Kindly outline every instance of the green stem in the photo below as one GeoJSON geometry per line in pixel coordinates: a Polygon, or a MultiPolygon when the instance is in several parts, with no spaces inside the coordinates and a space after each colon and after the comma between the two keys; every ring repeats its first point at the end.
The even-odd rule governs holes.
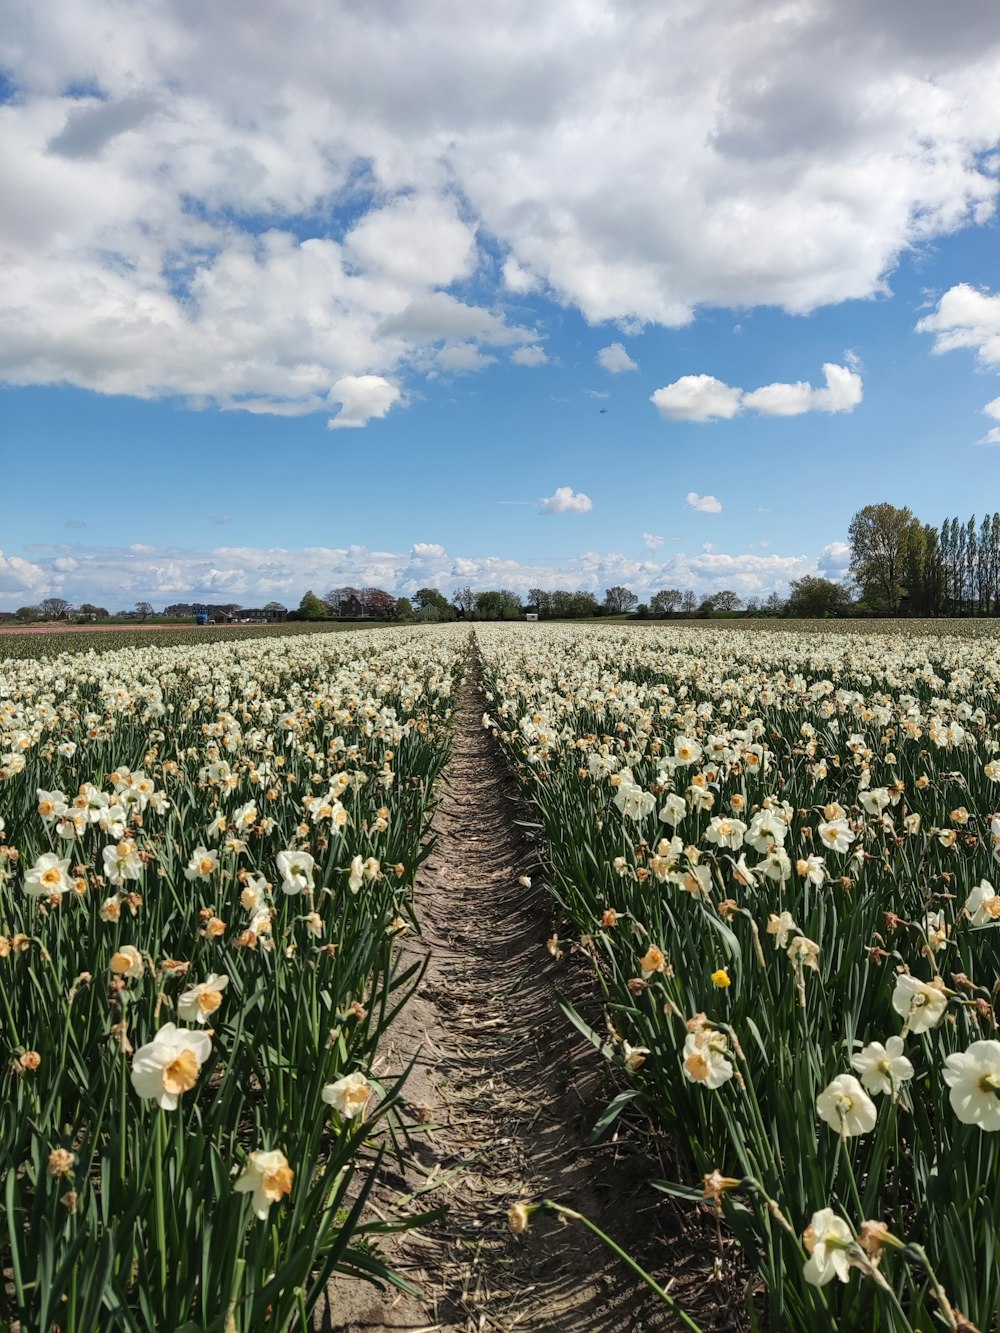
{"type": "Polygon", "coordinates": [[[166,1295],[167,1289],[167,1239],[166,1235],[163,1178],[166,1153],[165,1118],[166,1112],[160,1108],[156,1115],[153,1171],[154,1175],[154,1197],[156,1238],[158,1253],[161,1301],[166,1295]]]}
{"type": "Polygon", "coordinates": [[[670,1294],[613,1240],[583,1214],[550,1200],[542,1200],[539,1207],[552,1211],[563,1217],[580,1222],[586,1227],[617,1256],[660,1298],[677,1317],[685,1328],[694,1333],[703,1333],[701,1327],[692,1320],[670,1294]]]}

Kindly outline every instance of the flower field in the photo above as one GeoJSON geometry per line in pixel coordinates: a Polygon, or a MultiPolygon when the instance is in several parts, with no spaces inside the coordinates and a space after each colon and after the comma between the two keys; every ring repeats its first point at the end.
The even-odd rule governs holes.
{"type": "Polygon", "coordinates": [[[1000,1048],[996,1028],[1000,938],[1000,640],[993,634],[672,627],[533,626],[476,629],[484,664],[486,725],[496,733],[545,832],[549,882],[565,923],[551,950],[579,949],[592,959],[608,1022],[591,1040],[621,1070],[624,1090],[602,1119],[606,1126],[630,1101],[669,1135],[687,1162],[687,1178],[657,1186],[720,1210],[760,1279],[746,1303],[752,1324],[772,1330],[983,1330],[996,1327],[1000,1307],[1000,1048]]]}
{"type": "Polygon", "coordinates": [[[384,1275],[374,1225],[363,1211],[370,1171],[354,1174],[360,1153],[373,1164],[373,1125],[390,1120],[400,1087],[380,1085],[372,1068],[381,1035],[418,978],[398,964],[393,940],[412,923],[412,879],[426,848],[428,804],[449,747],[449,721],[465,637],[398,630],[332,635],[290,634],[151,646],[27,657],[27,640],[15,640],[0,664],[0,1233],[3,1326],[66,1333],[157,1328],[195,1333],[308,1327],[309,1311],[332,1271],[384,1275]]]}

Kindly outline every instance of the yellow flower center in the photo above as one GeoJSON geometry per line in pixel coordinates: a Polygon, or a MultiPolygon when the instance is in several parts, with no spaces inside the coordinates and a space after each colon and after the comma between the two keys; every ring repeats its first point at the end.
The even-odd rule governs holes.
{"type": "Polygon", "coordinates": [[[691,1078],[696,1081],[705,1081],[710,1073],[708,1062],[700,1051],[694,1051],[684,1059],[684,1067],[691,1078]]]}
{"type": "Polygon", "coordinates": [[[41,877],[41,883],[48,887],[57,887],[61,882],[61,871],[56,867],[50,867],[44,871],[41,877]]]}
{"type": "Polygon", "coordinates": [[[199,862],[199,872],[203,875],[208,875],[214,870],[214,860],[207,858],[202,858],[199,862]]]}
{"type": "Polygon", "coordinates": [[[197,998],[197,1004],[200,1011],[204,1014],[209,1014],[214,1012],[220,1007],[222,1000],[221,991],[210,989],[200,992],[197,998]]]}

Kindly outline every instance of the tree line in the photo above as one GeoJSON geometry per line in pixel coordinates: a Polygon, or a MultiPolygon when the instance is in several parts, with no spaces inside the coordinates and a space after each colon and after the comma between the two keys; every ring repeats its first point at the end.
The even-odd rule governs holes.
{"type": "Polygon", "coordinates": [[[907,508],[884,502],[864,507],[853,516],[849,529],[851,552],[850,573],[859,590],[861,607],[877,612],[932,616],[991,616],[1000,614],[1000,513],[947,519],[938,527],[921,521],[907,508]]]}

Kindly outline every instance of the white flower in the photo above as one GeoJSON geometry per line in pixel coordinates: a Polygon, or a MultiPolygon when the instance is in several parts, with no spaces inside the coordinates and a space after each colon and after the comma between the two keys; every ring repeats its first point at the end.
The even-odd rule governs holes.
{"type": "Polygon", "coordinates": [[[334,1107],[344,1119],[351,1120],[363,1112],[371,1093],[371,1086],[362,1074],[355,1071],[330,1084],[324,1085],[321,1095],[323,1102],[334,1107]]]}
{"type": "Polygon", "coordinates": [[[742,846],[747,829],[747,825],[738,819],[725,816],[716,816],[710,822],[704,834],[705,840],[716,845],[721,848],[736,850],[742,846]]]}
{"type": "Polygon", "coordinates": [[[725,1035],[714,1030],[710,1030],[688,1033],[683,1050],[683,1072],[688,1081],[701,1083],[709,1089],[716,1089],[733,1077],[734,1067],[726,1057],[727,1044],[725,1035]]]}
{"type": "Polygon", "coordinates": [[[853,1237],[846,1223],[828,1207],[814,1213],[807,1234],[806,1245],[812,1247],[811,1253],[804,1266],[804,1277],[809,1283],[819,1286],[824,1285],[835,1277],[846,1283],[849,1279],[849,1266],[848,1251],[853,1242],[853,1237]]]}
{"type": "Polygon", "coordinates": [[[904,1044],[900,1036],[890,1036],[884,1046],[878,1042],[871,1042],[850,1058],[851,1067],[861,1076],[861,1082],[870,1093],[892,1094],[900,1083],[913,1078],[914,1068],[910,1060],[903,1054],[904,1044]]]}
{"type": "Polygon", "coordinates": [[[776,842],[769,849],[764,859],[753,868],[773,880],[782,882],[790,877],[792,869],[790,858],[784,848],[776,842]]]}
{"type": "Polygon", "coordinates": [[[927,940],[927,947],[933,952],[938,952],[947,945],[949,929],[945,922],[943,912],[925,914],[922,924],[922,929],[927,940]]]}
{"type": "Polygon", "coordinates": [[[971,925],[978,928],[1000,923],[1000,897],[989,882],[984,879],[981,883],[972,889],[965,903],[965,910],[971,918],[971,925]]]}
{"type": "Polygon", "coordinates": [[[745,836],[746,843],[754,850],[762,854],[767,853],[772,846],[783,846],[787,833],[787,823],[772,809],[762,809],[754,815],[745,836]]]}
{"type": "Polygon", "coordinates": [[[103,866],[104,874],[110,884],[116,886],[127,880],[135,880],[141,878],[144,867],[135,843],[130,840],[124,840],[114,845],[106,846],[103,850],[103,866]]]}
{"type": "Polygon", "coordinates": [[[186,880],[209,880],[218,868],[219,854],[216,850],[209,850],[200,844],[194,851],[184,872],[186,880]]]}
{"type": "Polygon", "coordinates": [[[62,792],[37,789],[37,807],[38,813],[47,824],[51,823],[66,813],[68,806],[67,798],[62,792]]]}
{"type": "Polygon", "coordinates": [[[854,1075],[844,1074],[836,1076],[817,1098],[816,1109],[821,1119],[848,1138],[868,1132],[874,1128],[877,1118],[877,1109],[854,1075]]]}
{"type": "Polygon", "coordinates": [[[181,1095],[195,1086],[201,1066],[210,1054],[211,1040],[208,1035],[177,1028],[172,1022],[160,1028],[152,1041],[136,1051],[132,1064],[131,1081],[138,1095],[143,1098],[154,1098],[162,1109],[176,1110],[181,1095]]]}
{"type": "Polygon", "coordinates": [[[859,802],[867,813],[871,815],[878,815],[890,805],[890,795],[887,788],[882,787],[860,793],[859,802]]]}
{"type": "Polygon", "coordinates": [[[293,1173],[284,1154],[279,1150],[250,1152],[243,1172],[234,1185],[234,1190],[241,1193],[252,1192],[252,1210],[260,1221],[266,1221],[271,1205],[290,1193],[292,1187],[293,1173]]]}
{"type": "Polygon", "coordinates": [[[965,1052],[950,1055],[946,1058],[943,1078],[950,1088],[949,1099],[953,1110],[960,1121],[967,1124],[976,1124],[984,1131],[1000,1131],[1000,1040],[980,1040],[972,1043],[965,1052]]]}
{"type": "Polygon", "coordinates": [[[818,826],[818,833],[821,840],[827,849],[841,853],[846,853],[849,849],[856,836],[850,828],[846,819],[841,818],[826,822],[821,822],[818,826]]]}
{"type": "Polygon", "coordinates": [[[348,884],[351,893],[357,893],[361,888],[364,878],[364,863],[360,855],[355,855],[350,865],[348,884]]]}
{"type": "Polygon", "coordinates": [[[936,1026],[943,1016],[949,1000],[940,984],[926,983],[906,973],[898,976],[892,999],[892,1005],[895,1011],[906,1019],[906,1030],[915,1033],[925,1032],[936,1026]]]}
{"type": "Polygon", "coordinates": [[[27,894],[34,897],[48,897],[54,895],[60,896],[70,889],[71,883],[67,873],[71,858],[60,858],[52,852],[41,854],[25,877],[24,887],[27,894]]]}
{"type": "Polygon", "coordinates": [[[315,863],[314,859],[310,854],[300,851],[287,850],[278,853],[276,859],[277,868],[283,877],[281,887],[286,894],[292,895],[300,893],[304,889],[312,889],[314,885],[313,875],[315,863]]]}
{"type": "Polygon", "coordinates": [[[179,997],[177,1003],[177,1015],[186,1022],[206,1023],[211,1015],[218,1010],[222,1002],[222,993],[230,981],[228,975],[212,973],[202,982],[184,991],[179,997]]]}
{"type": "Polygon", "coordinates": [[[658,817],[661,822],[667,823],[674,827],[682,821],[687,811],[687,805],[684,798],[674,793],[669,793],[666,798],[663,806],[659,813],[658,817]]]}

